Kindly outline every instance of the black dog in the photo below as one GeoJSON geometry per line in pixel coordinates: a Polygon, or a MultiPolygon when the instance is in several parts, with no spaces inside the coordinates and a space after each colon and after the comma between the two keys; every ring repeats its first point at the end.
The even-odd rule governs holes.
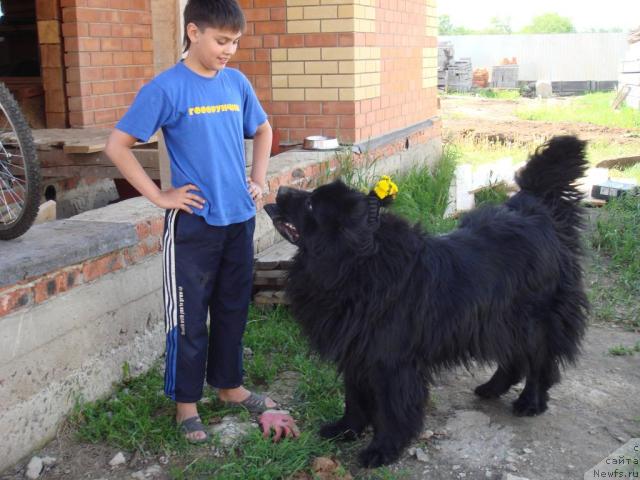
{"type": "Polygon", "coordinates": [[[585,172],[585,143],[571,136],[556,137],[537,150],[516,180],[521,190],[503,205],[475,209],[463,217],[457,230],[445,236],[431,236],[390,213],[379,213],[380,201],[335,181],[310,192],[281,187],[275,203],[265,207],[280,234],[299,247],[286,289],[294,317],[299,321],[312,347],[325,359],[335,362],[345,378],[345,416],[321,429],[322,437],[356,438],[370,423],[374,430],[373,442],[359,455],[363,466],[374,467],[395,461],[411,440],[421,431],[429,383],[437,369],[476,361],[498,364],[493,377],[474,391],[483,398],[497,398],[525,378],[525,388],[512,406],[517,415],[538,415],[547,409],[548,389],[560,379],[560,366],[575,360],[585,328],[588,303],[583,288],[580,261],[581,195],[573,184],[585,172]]]}

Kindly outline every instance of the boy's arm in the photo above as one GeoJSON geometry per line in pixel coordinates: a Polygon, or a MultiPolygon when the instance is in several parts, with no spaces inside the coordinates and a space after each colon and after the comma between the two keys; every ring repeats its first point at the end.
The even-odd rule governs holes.
{"type": "Polygon", "coordinates": [[[266,121],[258,127],[254,135],[253,144],[253,158],[250,176],[250,183],[249,187],[251,195],[254,200],[262,195],[266,187],[266,175],[271,151],[272,137],[273,136],[271,127],[268,121],[266,121]]]}
{"type": "Polygon", "coordinates": [[[131,151],[131,147],[137,142],[136,138],[118,129],[114,129],[110,135],[105,148],[105,153],[118,169],[125,179],[144,196],[160,208],[169,209],[180,209],[192,214],[190,207],[202,208],[205,200],[190,191],[199,189],[193,185],[186,185],[177,189],[172,189],[165,191],[160,190],[147,174],[131,151]]]}

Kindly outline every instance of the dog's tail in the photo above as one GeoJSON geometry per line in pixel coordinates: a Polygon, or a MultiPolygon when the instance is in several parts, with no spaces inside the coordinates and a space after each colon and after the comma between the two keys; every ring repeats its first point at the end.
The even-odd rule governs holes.
{"type": "Polygon", "coordinates": [[[550,210],[560,234],[564,237],[565,242],[576,252],[580,251],[578,232],[583,224],[583,212],[579,204],[582,198],[582,194],[576,186],[576,181],[584,176],[587,166],[585,156],[586,142],[578,139],[574,136],[556,136],[537,149],[521,172],[516,177],[516,181],[522,190],[538,197],[545,203],[550,210]]]}

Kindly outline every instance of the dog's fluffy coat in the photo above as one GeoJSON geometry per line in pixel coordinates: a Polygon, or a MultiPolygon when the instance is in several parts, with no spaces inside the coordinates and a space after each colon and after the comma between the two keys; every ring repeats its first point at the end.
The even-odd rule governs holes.
{"type": "Polygon", "coordinates": [[[322,357],[335,363],[345,379],[345,416],[321,429],[323,437],[355,438],[370,424],[374,430],[373,441],[359,454],[362,465],[374,467],[395,461],[411,440],[421,431],[429,383],[436,370],[473,361],[498,364],[492,379],[474,390],[483,398],[498,397],[524,378],[526,386],[512,407],[517,415],[536,415],[546,410],[549,388],[560,379],[559,366],[575,360],[585,328],[587,301],[582,284],[579,232],[581,225],[580,194],[573,184],[585,171],[585,142],[567,136],[554,138],[536,151],[516,180],[521,190],[503,205],[479,208],[465,215],[456,230],[446,236],[431,236],[396,216],[384,212],[378,217],[371,198],[336,181],[310,192],[281,187],[275,204],[265,207],[281,234],[299,246],[286,289],[294,317],[299,321],[312,346],[322,357]]]}

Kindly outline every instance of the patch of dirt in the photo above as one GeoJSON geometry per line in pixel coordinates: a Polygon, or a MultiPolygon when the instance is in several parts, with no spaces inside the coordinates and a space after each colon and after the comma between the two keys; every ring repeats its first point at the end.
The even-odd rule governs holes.
{"type": "MultiPolygon", "coordinates": [[[[481,140],[497,141],[501,143],[534,144],[542,143],[555,135],[576,134],[585,140],[598,140],[621,145],[637,145],[640,152],[640,133],[633,130],[601,126],[585,123],[553,122],[531,121],[521,119],[515,114],[518,109],[540,104],[538,99],[521,98],[513,100],[502,100],[468,96],[442,96],[440,100],[444,137],[450,139],[458,137],[469,137],[481,140]]],[[[570,99],[562,98],[548,99],[550,103],[559,104],[566,103],[570,99]]]]}

